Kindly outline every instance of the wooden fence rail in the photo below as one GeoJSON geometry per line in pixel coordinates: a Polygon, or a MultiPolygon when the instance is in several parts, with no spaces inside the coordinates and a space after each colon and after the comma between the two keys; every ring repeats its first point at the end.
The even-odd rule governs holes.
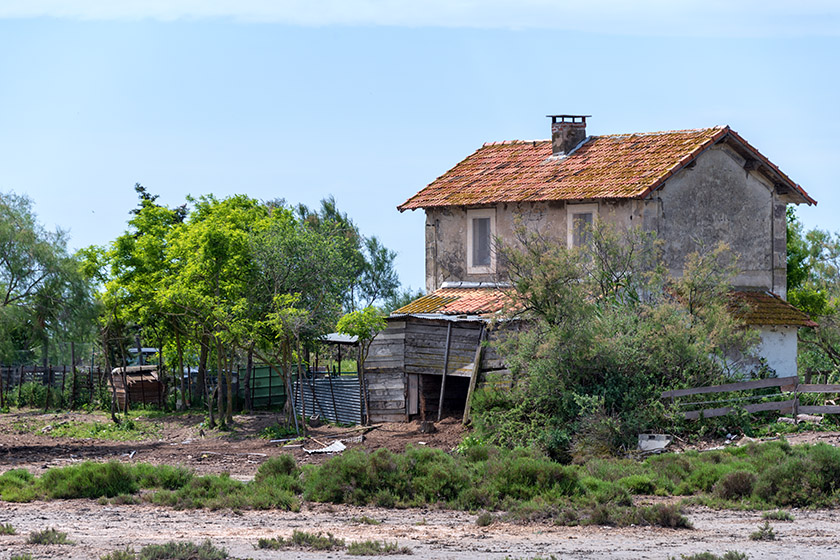
{"type": "MultiPolygon", "coordinates": [[[[786,414],[840,414],[840,405],[801,405],[798,396],[800,394],[835,394],[840,393],[840,384],[800,384],[797,377],[782,378],[762,379],[711,386],[666,391],[661,394],[661,398],[674,400],[679,397],[695,395],[746,391],[779,387],[779,395],[790,393],[793,398],[786,400],[748,404],[738,407],[748,412],[777,411],[786,414]]],[[[686,411],[682,414],[688,419],[694,419],[724,416],[736,409],[732,406],[686,411]]],[[[690,404],[712,404],[710,403],[686,403],[690,404]]]]}

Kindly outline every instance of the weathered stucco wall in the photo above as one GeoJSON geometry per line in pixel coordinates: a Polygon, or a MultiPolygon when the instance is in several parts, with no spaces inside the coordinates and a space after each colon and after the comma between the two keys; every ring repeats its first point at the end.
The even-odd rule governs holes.
{"type": "MultiPolygon", "coordinates": [[[[461,207],[431,208],[426,211],[426,289],[428,293],[440,287],[443,282],[455,281],[478,282],[495,282],[501,280],[502,264],[497,260],[496,273],[470,274],[467,269],[467,245],[468,209],[461,207]]],[[[565,245],[567,238],[567,204],[563,202],[535,202],[537,203],[503,204],[482,207],[495,209],[496,236],[502,239],[504,243],[516,245],[516,230],[522,226],[532,231],[540,231],[542,235],[556,239],[565,245]]],[[[628,228],[637,225],[650,229],[656,227],[658,216],[658,201],[634,201],[604,201],[597,203],[599,219],[605,222],[617,224],[628,228]]]]}
{"type": "Polygon", "coordinates": [[[738,257],[739,274],[733,281],[733,285],[747,287],[764,287],[786,298],[785,265],[785,204],[774,195],[772,187],[755,174],[744,169],[744,159],[725,147],[717,147],[707,151],[696,160],[696,164],[677,173],[655,195],[661,202],[658,233],[664,244],[664,258],[672,274],[681,275],[686,256],[702,246],[711,249],[720,241],[726,242],[738,257]]]}
{"type": "MultiPolygon", "coordinates": [[[[681,274],[686,256],[703,246],[711,249],[720,241],[726,242],[739,257],[740,274],[732,281],[735,286],[766,288],[786,298],[785,255],[785,203],[780,201],[768,184],[756,174],[744,169],[744,160],[726,147],[715,147],[702,154],[692,167],[681,170],[647,200],[597,201],[599,220],[629,228],[637,226],[649,231],[655,231],[663,243],[664,258],[673,275],[681,274]]],[[[430,293],[448,281],[489,282],[501,280],[501,263],[497,262],[496,273],[469,274],[467,268],[468,207],[428,208],[426,215],[426,288],[430,293]]],[[[482,207],[495,209],[496,235],[508,243],[515,242],[515,229],[519,223],[565,243],[567,231],[567,202],[500,204],[482,207]]]]}

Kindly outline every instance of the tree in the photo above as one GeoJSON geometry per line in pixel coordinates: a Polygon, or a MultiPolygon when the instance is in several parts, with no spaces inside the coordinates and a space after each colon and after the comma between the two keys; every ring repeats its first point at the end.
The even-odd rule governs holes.
{"type": "Polygon", "coordinates": [[[585,459],[595,446],[613,450],[630,443],[635,434],[667,423],[666,411],[658,400],[661,390],[723,380],[732,365],[731,356],[748,351],[756,337],[728,311],[727,292],[732,260],[725,245],[690,256],[680,278],[666,278],[654,237],[641,231],[620,232],[596,224],[585,246],[573,249],[541,233],[518,229],[518,246],[503,246],[499,249],[512,287],[510,294],[513,304],[509,312],[519,318],[519,329],[502,329],[497,347],[515,376],[512,389],[500,389],[491,384],[477,393],[472,403],[475,425],[482,436],[508,446],[538,446],[560,460],[585,459]]]}
{"type": "Polygon", "coordinates": [[[369,411],[368,392],[364,389],[366,385],[364,365],[373,340],[377,334],[386,328],[386,321],[374,307],[368,307],[360,311],[353,311],[343,316],[338,322],[336,327],[338,332],[357,337],[357,342],[359,346],[359,378],[365,397],[366,419],[369,423],[369,411]]]}

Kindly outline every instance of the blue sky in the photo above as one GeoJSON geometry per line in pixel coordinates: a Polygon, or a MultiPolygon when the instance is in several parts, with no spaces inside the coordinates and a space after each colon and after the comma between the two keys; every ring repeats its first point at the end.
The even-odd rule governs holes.
{"type": "Polygon", "coordinates": [[[806,226],[836,230],[840,195],[835,187],[836,133],[840,128],[840,9],[831,2],[722,2],[490,0],[367,1],[171,0],[123,1],[3,0],[0,4],[0,190],[28,194],[45,226],[69,229],[72,247],[107,243],[121,233],[137,200],[132,186],[139,181],[169,205],[181,204],[187,194],[248,195],[311,205],[331,194],[369,236],[374,234],[399,253],[397,264],[404,285],[423,286],[423,213],[399,213],[395,207],[488,140],[548,138],[550,113],[590,114],[588,133],[601,134],[730,125],[798,182],[820,203],[799,212],[806,226]]]}

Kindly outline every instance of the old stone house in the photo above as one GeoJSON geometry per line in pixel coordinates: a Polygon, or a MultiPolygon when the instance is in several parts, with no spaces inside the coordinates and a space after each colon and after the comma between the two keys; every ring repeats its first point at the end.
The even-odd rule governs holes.
{"type": "MultiPolygon", "coordinates": [[[[586,115],[552,115],[550,140],[490,142],[484,145],[397,208],[401,210],[425,210],[426,286],[428,295],[395,312],[389,319],[389,327],[371,349],[372,384],[378,375],[389,378],[381,403],[384,416],[409,418],[440,391],[442,373],[474,379],[481,371],[504,368],[496,356],[479,357],[476,347],[483,331],[480,325],[501,308],[501,294],[495,284],[500,266],[494,250],[493,239],[512,240],[516,221],[572,245],[582,244],[582,225],[598,220],[628,228],[636,227],[655,232],[662,243],[664,260],[672,275],[680,275],[686,256],[703,244],[710,247],[724,240],[739,257],[739,271],[733,282],[737,297],[748,305],[747,322],[758,328],[763,338],[758,352],[780,376],[796,375],[796,332],[799,327],[812,324],[808,317],[786,303],[786,208],[788,204],[816,204],[806,191],[728,126],[661,132],[586,136],[586,115]],[[464,334],[453,352],[452,324],[464,334]]],[[[456,408],[463,405],[470,382],[462,382],[450,391],[456,408]]]]}

